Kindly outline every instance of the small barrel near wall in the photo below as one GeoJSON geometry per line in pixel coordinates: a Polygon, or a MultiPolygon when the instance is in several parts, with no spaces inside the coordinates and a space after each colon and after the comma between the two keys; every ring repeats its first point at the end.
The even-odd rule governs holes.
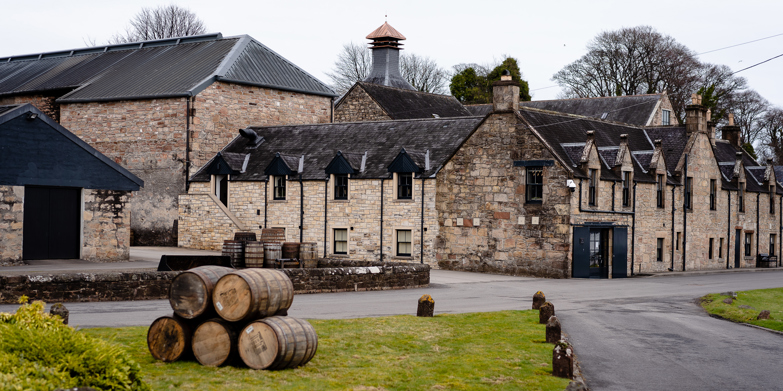
{"type": "Polygon", "coordinates": [[[286,242],[282,244],[282,258],[287,259],[299,259],[300,243],[290,242],[286,242]]]}
{"type": "Polygon", "coordinates": [[[245,243],[245,267],[250,268],[260,268],[264,266],[264,262],[265,252],[264,243],[257,241],[249,241],[245,243]]]}
{"type": "Polygon", "coordinates": [[[293,368],[304,365],[314,357],[317,351],[318,339],[315,330],[310,323],[305,320],[289,317],[274,316],[252,322],[241,332],[238,343],[240,356],[247,366],[254,369],[280,369],[293,368]]]}
{"type": "Polygon", "coordinates": [[[276,260],[282,258],[282,245],[279,243],[274,243],[264,242],[264,259],[266,263],[271,264],[276,260]]]}
{"type": "Polygon", "coordinates": [[[293,285],[289,277],[281,271],[266,269],[246,269],[227,274],[219,280],[213,292],[213,301],[217,312],[220,317],[230,322],[247,321],[273,315],[280,311],[287,311],[291,306],[293,299],[293,285]]]}
{"type": "Polygon", "coordinates": [[[235,240],[225,240],[223,244],[222,251],[222,255],[231,257],[231,263],[232,267],[245,267],[244,254],[244,242],[235,240]]]}
{"type": "Polygon", "coordinates": [[[305,243],[301,243],[300,250],[300,258],[304,268],[317,268],[317,251],[316,249],[317,243],[307,242],[305,243]]]}
{"type": "Polygon", "coordinates": [[[147,335],[148,349],[154,358],[166,362],[170,362],[178,360],[191,354],[191,349],[192,329],[190,323],[186,320],[180,317],[175,315],[171,316],[164,316],[157,319],[151,324],[147,335]]]}
{"type": "Polygon", "coordinates": [[[169,300],[172,308],[176,315],[180,316],[186,319],[192,319],[209,312],[213,310],[212,299],[212,293],[215,285],[221,277],[235,270],[234,269],[220,266],[203,266],[191,269],[177,275],[172,281],[169,290],[169,300]]]}
{"type": "Polygon", "coordinates": [[[238,231],[240,232],[235,232],[234,236],[234,240],[239,241],[249,242],[250,241],[256,241],[256,236],[255,232],[246,232],[238,231]]]}
{"type": "Polygon", "coordinates": [[[209,366],[219,366],[230,363],[237,355],[238,330],[237,325],[229,323],[222,319],[210,319],[198,326],[193,334],[192,343],[192,348],[194,356],[202,365],[209,366]]]}
{"type": "Polygon", "coordinates": [[[263,228],[261,234],[259,241],[267,243],[281,243],[285,242],[285,230],[281,228],[263,228]]]}

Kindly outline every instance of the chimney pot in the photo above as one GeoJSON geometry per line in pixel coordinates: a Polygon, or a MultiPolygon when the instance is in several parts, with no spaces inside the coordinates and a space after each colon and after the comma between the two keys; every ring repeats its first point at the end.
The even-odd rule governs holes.
{"type": "Polygon", "coordinates": [[[728,113],[728,125],[730,126],[734,126],[734,117],[733,113],[728,113]]]}

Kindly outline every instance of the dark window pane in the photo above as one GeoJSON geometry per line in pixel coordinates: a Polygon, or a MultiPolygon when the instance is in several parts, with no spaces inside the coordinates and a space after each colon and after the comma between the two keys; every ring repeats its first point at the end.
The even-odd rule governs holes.
{"type": "Polygon", "coordinates": [[[334,193],[334,199],[339,200],[348,200],[348,174],[335,174],[334,193]]]}
{"type": "Polygon", "coordinates": [[[529,203],[538,203],[542,202],[543,188],[543,167],[528,167],[527,170],[526,193],[526,201],[529,203]]]}
{"type": "Polygon", "coordinates": [[[398,192],[397,199],[412,199],[412,173],[398,173],[398,181],[397,188],[398,192]]]}

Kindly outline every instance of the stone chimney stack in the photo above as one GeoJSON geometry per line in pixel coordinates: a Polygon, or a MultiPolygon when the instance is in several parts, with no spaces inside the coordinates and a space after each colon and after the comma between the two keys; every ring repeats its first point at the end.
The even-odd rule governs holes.
{"type": "Polygon", "coordinates": [[[702,132],[706,133],[706,121],[707,123],[706,114],[707,110],[702,105],[702,97],[697,94],[692,94],[692,104],[687,106],[686,107],[686,131],[689,135],[696,132],[702,132]]]}
{"type": "Polygon", "coordinates": [[[741,146],[740,137],[740,127],[734,124],[734,118],[733,113],[728,113],[728,125],[724,126],[721,130],[723,139],[729,141],[733,145],[739,147],[741,146]]]}
{"type": "Polygon", "coordinates": [[[519,94],[520,88],[519,83],[513,80],[509,70],[504,70],[501,76],[501,80],[493,83],[493,112],[498,113],[511,112],[515,112],[519,110],[519,94]]]}
{"type": "Polygon", "coordinates": [[[370,33],[366,38],[373,41],[369,44],[372,50],[373,62],[372,70],[368,78],[363,81],[374,84],[410,90],[416,90],[402,76],[400,72],[399,57],[402,44],[399,41],[407,39],[400,33],[386,22],[382,26],[370,33]]]}
{"type": "Polygon", "coordinates": [[[707,133],[709,137],[710,143],[714,145],[715,141],[716,129],[717,121],[713,121],[711,117],[711,110],[707,110],[707,133]]]}

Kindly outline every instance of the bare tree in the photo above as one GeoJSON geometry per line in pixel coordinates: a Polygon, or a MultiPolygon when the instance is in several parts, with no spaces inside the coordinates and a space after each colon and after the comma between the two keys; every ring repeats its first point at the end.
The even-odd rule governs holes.
{"type": "Polygon", "coordinates": [[[770,108],[770,103],[754,90],[748,90],[739,93],[732,96],[731,103],[731,110],[734,114],[735,124],[740,127],[741,137],[744,142],[754,144],[764,136],[764,127],[768,119],[766,114],[770,108]]]}
{"type": "Polygon", "coordinates": [[[428,57],[423,57],[412,53],[410,54],[402,54],[400,57],[400,67],[401,75],[415,88],[419,91],[441,94],[445,93],[445,88],[448,77],[446,70],[440,68],[436,62],[428,57]]]}
{"type": "Polygon", "coordinates": [[[370,49],[363,45],[351,43],[343,45],[343,50],[339,53],[332,72],[327,74],[332,80],[332,87],[339,94],[343,94],[349,90],[356,82],[366,79],[369,75],[372,68],[372,58],[370,49]]]}
{"type": "Polygon", "coordinates": [[[206,33],[206,28],[203,22],[190,10],[174,4],[163,6],[155,8],[144,8],[133,17],[123,33],[117,33],[109,39],[109,43],[113,44],[153,40],[202,34],[206,33]]]}
{"type": "Polygon", "coordinates": [[[783,108],[779,107],[770,107],[764,115],[761,121],[762,137],[764,141],[764,148],[761,148],[761,155],[772,158],[777,165],[783,164],[783,108]]]}

